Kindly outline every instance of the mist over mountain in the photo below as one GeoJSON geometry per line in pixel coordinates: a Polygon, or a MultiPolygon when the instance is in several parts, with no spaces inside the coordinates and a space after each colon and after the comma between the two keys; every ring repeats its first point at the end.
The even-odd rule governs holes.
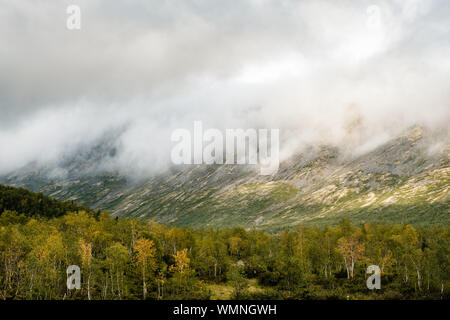
{"type": "Polygon", "coordinates": [[[0,52],[0,150],[0,174],[7,174],[31,163],[50,167],[81,149],[88,150],[110,135],[116,155],[97,165],[98,170],[117,171],[128,177],[150,177],[170,168],[171,133],[177,128],[191,129],[195,120],[201,120],[208,128],[280,128],[283,161],[311,145],[333,145],[351,154],[368,152],[397,136],[412,125],[420,125],[445,136],[448,132],[449,113],[450,51],[449,2],[444,0],[422,1],[373,1],[268,1],[246,0],[237,4],[220,1],[151,1],[135,0],[127,2],[95,1],[77,1],[82,15],[81,30],[71,31],[66,28],[68,1],[19,2],[3,0],[0,13],[0,36],[7,45],[0,52]]]}
{"type": "Polygon", "coordinates": [[[96,300],[141,300],[152,305],[152,314],[196,317],[244,315],[282,318],[307,306],[307,301],[353,300],[447,300],[450,296],[450,0],[444,0],[85,0],[0,0],[0,279],[0,300],[96,300]],[[204,305],[201,300],[218,300],[204,305]]]}
{"type": "Polygon", "coordinates": [[[81,151],[57,165],[43,166],[31,164],[0,179],[2,183],[41,192],[61,200],[69,200],[97,209],[108,210],[114,217],[130,216],[155,220],[159,222],[200,227],[209,226],[219,227],[236,226],[277,230],[302,224],[335,224],[343,218],[349,218],[358,223],[366,222],[407,223],[420,226],[437,225],[448,222],[450,210],[450,143],[435,144],[431,132],[418,126],[414,126],[369,152],[350,155],[345,150],[329,145],[312,145],[282,162],[278,173],[272,176],[261,176],[255,166],[229,165],[194,165],[174,166],[149,178],[131,178],[116,171],[99,170],[96,164],[108,162],[116,156],[116,150],[113,144],[103,143],[92,149],[81,151]]]}
{"type": "Polygon", "coordinates": [[[240,225],[274,229],[308,223],[334,223],[342,217],[350,216],[360,222],[376,219],[432,225],[448,218],[448,158],[450,107],[450,3],[445,0],[422,1],[418,0],[342,1],[320,0],[290,1],[244,0],[237,3],[225,1],[160,1],[136,0],[121,2],[80,0],[81,30],[69,30],[66,26],[68,1],[50,1],[28,2],[0,0],[0,37],[6,45],[0,48],[0,182],[41,192],[59,199],[70,200],[95,208],[108,210],[115,216],[135,216],[182,225],[240,225]],[[178,127],[193,131],[194,121],[201,121],[205,129],[280,129],[280,169],[274,176],[260,177],[255,167],[226,165],[200,166],[174,166],[170,158],[172,147],[171,135],[178,127]]]}

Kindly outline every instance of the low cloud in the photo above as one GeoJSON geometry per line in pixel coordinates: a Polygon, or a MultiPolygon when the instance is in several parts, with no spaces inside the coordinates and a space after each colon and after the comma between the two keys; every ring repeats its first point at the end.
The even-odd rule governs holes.
{"type": "Polygon", "coordinates": [[[0,0],[0,151],[0,174],[4,174],[34,161],[44,164],[54,162],[82,146],[94,145],[107,136],[114,137],[118,155],[104,162],[104,168],[141,174],[157,172],[168,167],[171,147],[170,134],[176,128],[192,128],[194,120],[201,120],[207,128],[280,128],[282,154],[287,155],[309,143],[330,143],[365,152],[411,125],[418,124],[438,130],[446,130],[450,119],[450,27],[448,20],[450,4],[447,0],[422,1],[418,0],[340,1],[323,0],[287,1],[249,0],[237,1],[108,1],[104,0],[64,1],[31,1],[0,0]],[[81,31],[66,30],[66,8],[70,3],[81,7],[81,31]]]}

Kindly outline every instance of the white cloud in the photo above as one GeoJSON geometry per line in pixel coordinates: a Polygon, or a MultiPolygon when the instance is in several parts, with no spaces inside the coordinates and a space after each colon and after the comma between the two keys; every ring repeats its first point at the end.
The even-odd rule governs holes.
{"type": "Polygon", "coordinates": [[[287,150],[309,142],[340,143],[348,137],[346,126],[353,117],[361,117],[364,129],[359,132],[358,150],[365,150],[390,134],[416,123],[422,123],[435,128],[448,126],[450,118],[450,66],[448,58],[450,47],[449,2],[445,0],[423,1],[334,1],[330,0],[280,1],[261,0],[223,1],[148,1],[144,0],[122,1],[92,0],[64,1],[32,1],[0,0],[0,151],[0,173],[8,172],[34,160],[45,163],[56,159],[79,145],[92,143],[108,132],[121,128],[127,128],[117,142],[120,151],[114,163],[106,164],[111,168],[148,172],[165,168],[169,157],[171,129],[182,127],[190,128],[194,120],[201,120],[207,125],[220,128],[257,127],[280,128],[287,150]],[[81,31],[68,31],[65,26],[66,6],[73,3],[79,4],[82,14],[81,31]],[[368,24],[368,8],[375,4],[379,9],[379,25],[368,24]]]}

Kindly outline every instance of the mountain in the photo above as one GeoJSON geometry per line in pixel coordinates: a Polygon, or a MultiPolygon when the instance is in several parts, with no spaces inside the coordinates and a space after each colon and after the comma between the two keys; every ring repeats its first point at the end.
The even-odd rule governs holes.
{"type": "Polygon", "coordinates": [[[94,215],[96,213],[88,208],[76,205],[75,203],[67,201],[59,201],[51,198],[40,193],[34,193],[24,189],[0,185],[0,214],[6,211],[13,211],[26,216],[37,216],[51,218],[60,216],[70,212],[84,211],[94,215]]]}
{"type": "Polygon", "coordinates": [[[103,159],[115,156],[114,143],[105,142],[94,148],[77,152],[76,156],[68,157],[57,165],[43,167],[36,164],[31,164],[0,179],[1,183],[41,192],[57,199],[70,200],[95,209],[107,210],[114,216],[130,216],[155,220],[162,223],[200,227],[212,226],[216,227],[239,226],[276,231],[298,225],[333,225],[343,218],[350,218],[357,223],[371,222],[408,223],[419,226],[439,225],[450,221],[450,143],[436,143],[428,131],[416,126],[369,152],[358,155],[349,155],[340,148],[327,146],[311,146],[283,161],[277,174],[273,176],[262,176],[250,166],[223,165],[203,166],[181,166],[147,179],[133,180],[114,172],[106,172],[94,167],[103,159]]]}

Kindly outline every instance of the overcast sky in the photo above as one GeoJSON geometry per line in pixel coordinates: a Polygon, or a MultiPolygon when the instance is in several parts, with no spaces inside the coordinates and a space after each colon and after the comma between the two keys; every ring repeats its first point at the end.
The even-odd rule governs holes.
{"type": "Polygon", "coordinates": [[[234,1],[190,0],[120,0],[53,1],[0,0],[0,175],[18,168],[31,161],[50,162],[81,145],[90,144],[106,134],[120,130],[116,168],[150,171],[163,168],[170,156],[170,134],[175,127],[192,128],[194,120],[202,120],[205,127],[226,128],[281,128],[285,153],[312,142],[337,144],[351,141],[352,147],[369,149],[409,126],[418,123],[436,129],[449,127],[450,114],[450,0],[374,0],[370,1],[300,0],[238,0],[234,1]],[[81,30],[68,30],[66,7],[72,3],[81,8],[81,30]]]}

